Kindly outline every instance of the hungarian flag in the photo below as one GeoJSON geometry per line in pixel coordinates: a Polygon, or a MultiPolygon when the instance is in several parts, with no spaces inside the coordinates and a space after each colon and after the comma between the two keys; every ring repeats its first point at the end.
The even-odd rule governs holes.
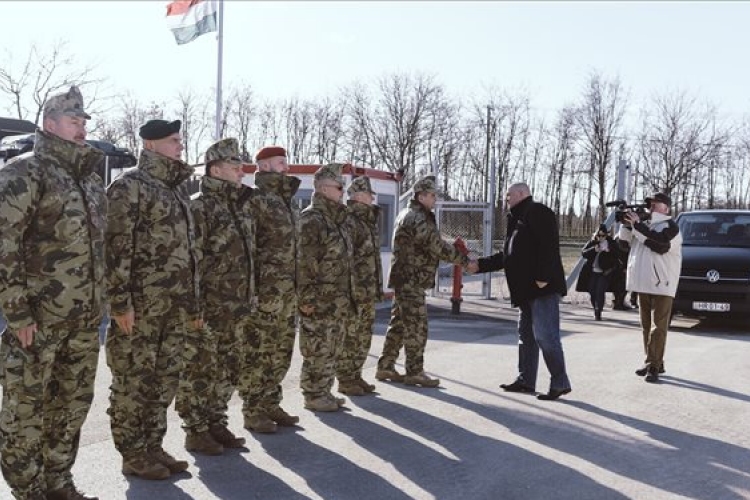
{"type": "Polygon", "coordinates": [[[217,31],[217,2],[214,0],[177,0],[168,4],[167,9],[167,20],[170,28],[176,40],[177,44],[185,44],[192,41],[202,34],[217,31]]]}

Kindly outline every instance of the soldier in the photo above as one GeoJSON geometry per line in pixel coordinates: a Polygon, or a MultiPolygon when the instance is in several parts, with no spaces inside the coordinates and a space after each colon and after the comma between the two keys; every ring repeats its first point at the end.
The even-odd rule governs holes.
{"type": "Polygon", "coordinates": [[[423,357],[428,335],[428,328],[425,298],[425,291],[435,286],[434,278],[440,259],[467,266],[471,262],[452,245],[442,240],[432,210],[436,202],[437,190],[434,176],[425,176],[416,182],[413,188],[414,196],[408,208],[399,215],[393,241],[393,259],[388,286],[395,291],[390,319],[382,354],[378,362],[377,379],[394,381],[422,387],[438,387],[440,381],[424,374],[423,357]],[[395,363],[403,344],[406,361],[406,377],[395,370],[395,363]]]}
{"type": "Polygon", "coordinates": [[[244,427],[255,432],[272,433],[277,431],[277,426],[295,426],[299,421],[299,417],[288,414],[280,405],[283,397],[281,384],[290,367],[295,340],[295,327],[297,302],[296,291],[296,214],[291,202],[300,184],[300,178],[287,175],[289,170],[285,150],[277,146],[269,146],[259,150],[255,157],[258,171],[255,175],[255,184],[257,189],[251,199],[256,235],[256,244],[254,257],[258,308],[251,318],[252,327],[245,341],[245,353],[239,391],[243,401],[244,427]]]}
{"type": "Polygon", "coordinates": [[[79,447],[80,431],[92,402],[99,347],[98,328],[104,313],[104,232],[106,216],[106,200],[102,179],[94,172],[103,159],[102,153],[86,144],[86,121],[91,118],[83,109],[83,97],[74,85],[67,92],[51,96],[43,107],[43,128],[37,131],[33,151],[16,157],[0,169],[0,226],[3,232],[0,247],[0,304],[7,319],[7,329],[2,336],[4,390],[0,420],[0,462],[3,476],[17,499],[93,499],[75,489],[71,472],[79,447]]]}
{"type": "Polygon", "coordinates": [[[249,200],[251,189],[242,184],[243,173],[237,139],[223,139],[211,145],[205,153],[206,175],[201,179],[200,193],[193,198],[192,205],[196,228],[196,249],[199,256],[199,274],[201,278],[201,300],[206,325],[203,330],[190,331],[186,341],[184,359],[185,365],[176,399],[176,408],[183,420],[186,433],[185,446],[187,450],[210,455],[222,454],[224,448],[242,448],[246,439],[236,437],[227,427],[227,411],[229,401],[238,383],[244,339],[249,329],[249,319],[255,300],[253,260],[254,232],[249,200]]]}
{"type": "Polygon", "coordinates": [[[185,181],[195,172],[193,168],[180,160],[183,148],[179,121],[150,120],[138,130],[144,145],[137,167],[125,173],[108,187],[109,215],[106,236],[107,273],[112,321],[106,343],[107,361],[112,373],[109,414],[114,442],[123,459],[122,473],[136,475],[146,479],[163,479],[187,469],[189,463],[177,460],[162,449],[162,445],[167,426],[166,412],[177,392],[186,328],[200,329],[199,293],[194,228],[185,181]]]}
{"type": "Polygon", "coordinates": [[[375,304],[383,299],[383,285],[378,224],[380,207],[373,204],[375,195],[368,177],[362,176],[353,180],[348,189],[348,220],[354,255],[352,270],[354,277],[354,294],[357,311],[351,326],[346,333],[341,354],[337,360],[336,371],[339,383],[337,391],[352,396],[358,396],[374,392],[375,386],[366,382],[362,377],[362,369],[370,349],[375,318],[375,304]]]}
{"type": "Polygon", "coordinates": [[[342,398],[335,398],[331,393],[335,372],[335,363],[339,356],[344,337],[355,313],[353,278],[350,265],[353,257],[352,245],[347,225],[347,207],[341,203],[344,183],[341,164],[329,164],[318,169],[314,175],[314,192],[311,205],[302,211],[300,218],[299,273],[300,349],[303,359],[300,381],[307,410],[328,412],[337,411],[346,401],[342,398]]]}

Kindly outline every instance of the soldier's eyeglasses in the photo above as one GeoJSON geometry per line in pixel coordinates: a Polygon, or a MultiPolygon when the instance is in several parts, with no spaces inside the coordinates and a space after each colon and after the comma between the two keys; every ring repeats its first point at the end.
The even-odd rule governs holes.
{"type": "Polygon", "coordinates": [[[341,185],[326,184],[324,187],[331,187],[336,189],[339,191],[343,191],[343,186],[341,185]]]}

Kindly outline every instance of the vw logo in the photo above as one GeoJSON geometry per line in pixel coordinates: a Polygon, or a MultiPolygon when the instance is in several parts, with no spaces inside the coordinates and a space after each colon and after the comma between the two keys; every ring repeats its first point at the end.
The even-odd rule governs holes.
{"type": "Polygon", "coordinates": [[[706,275],[707,280],[711,283],[715,283],[719,281],[720,277],[720,273],[717,270],[713,269],[707,272],[706,275]]]}

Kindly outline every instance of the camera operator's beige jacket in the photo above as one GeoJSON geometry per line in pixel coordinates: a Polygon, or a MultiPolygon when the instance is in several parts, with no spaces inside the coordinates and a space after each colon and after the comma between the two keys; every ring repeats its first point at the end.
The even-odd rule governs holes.
{"type": "Polygon", "coordinates": [[[675,297],[680,275],[682,256],[681,250],[682,242],[682,237],[679,232],[666,242],[660,241],[661,246],[668,242],[668,249],[664,254],[649,247],[656,247],[654,233],[660,233],[670,226],[671,216],[658,213],[653,213],[650,221],[636,223],[632,229],[623,225],[620,229],[618,236],[621,241],[627,241],[630,245],[630,250],[627,267],[626,290],[635,292],[675,297]],[[652,243],[647,243],[648,239],[652,239],[652,243]]]}

